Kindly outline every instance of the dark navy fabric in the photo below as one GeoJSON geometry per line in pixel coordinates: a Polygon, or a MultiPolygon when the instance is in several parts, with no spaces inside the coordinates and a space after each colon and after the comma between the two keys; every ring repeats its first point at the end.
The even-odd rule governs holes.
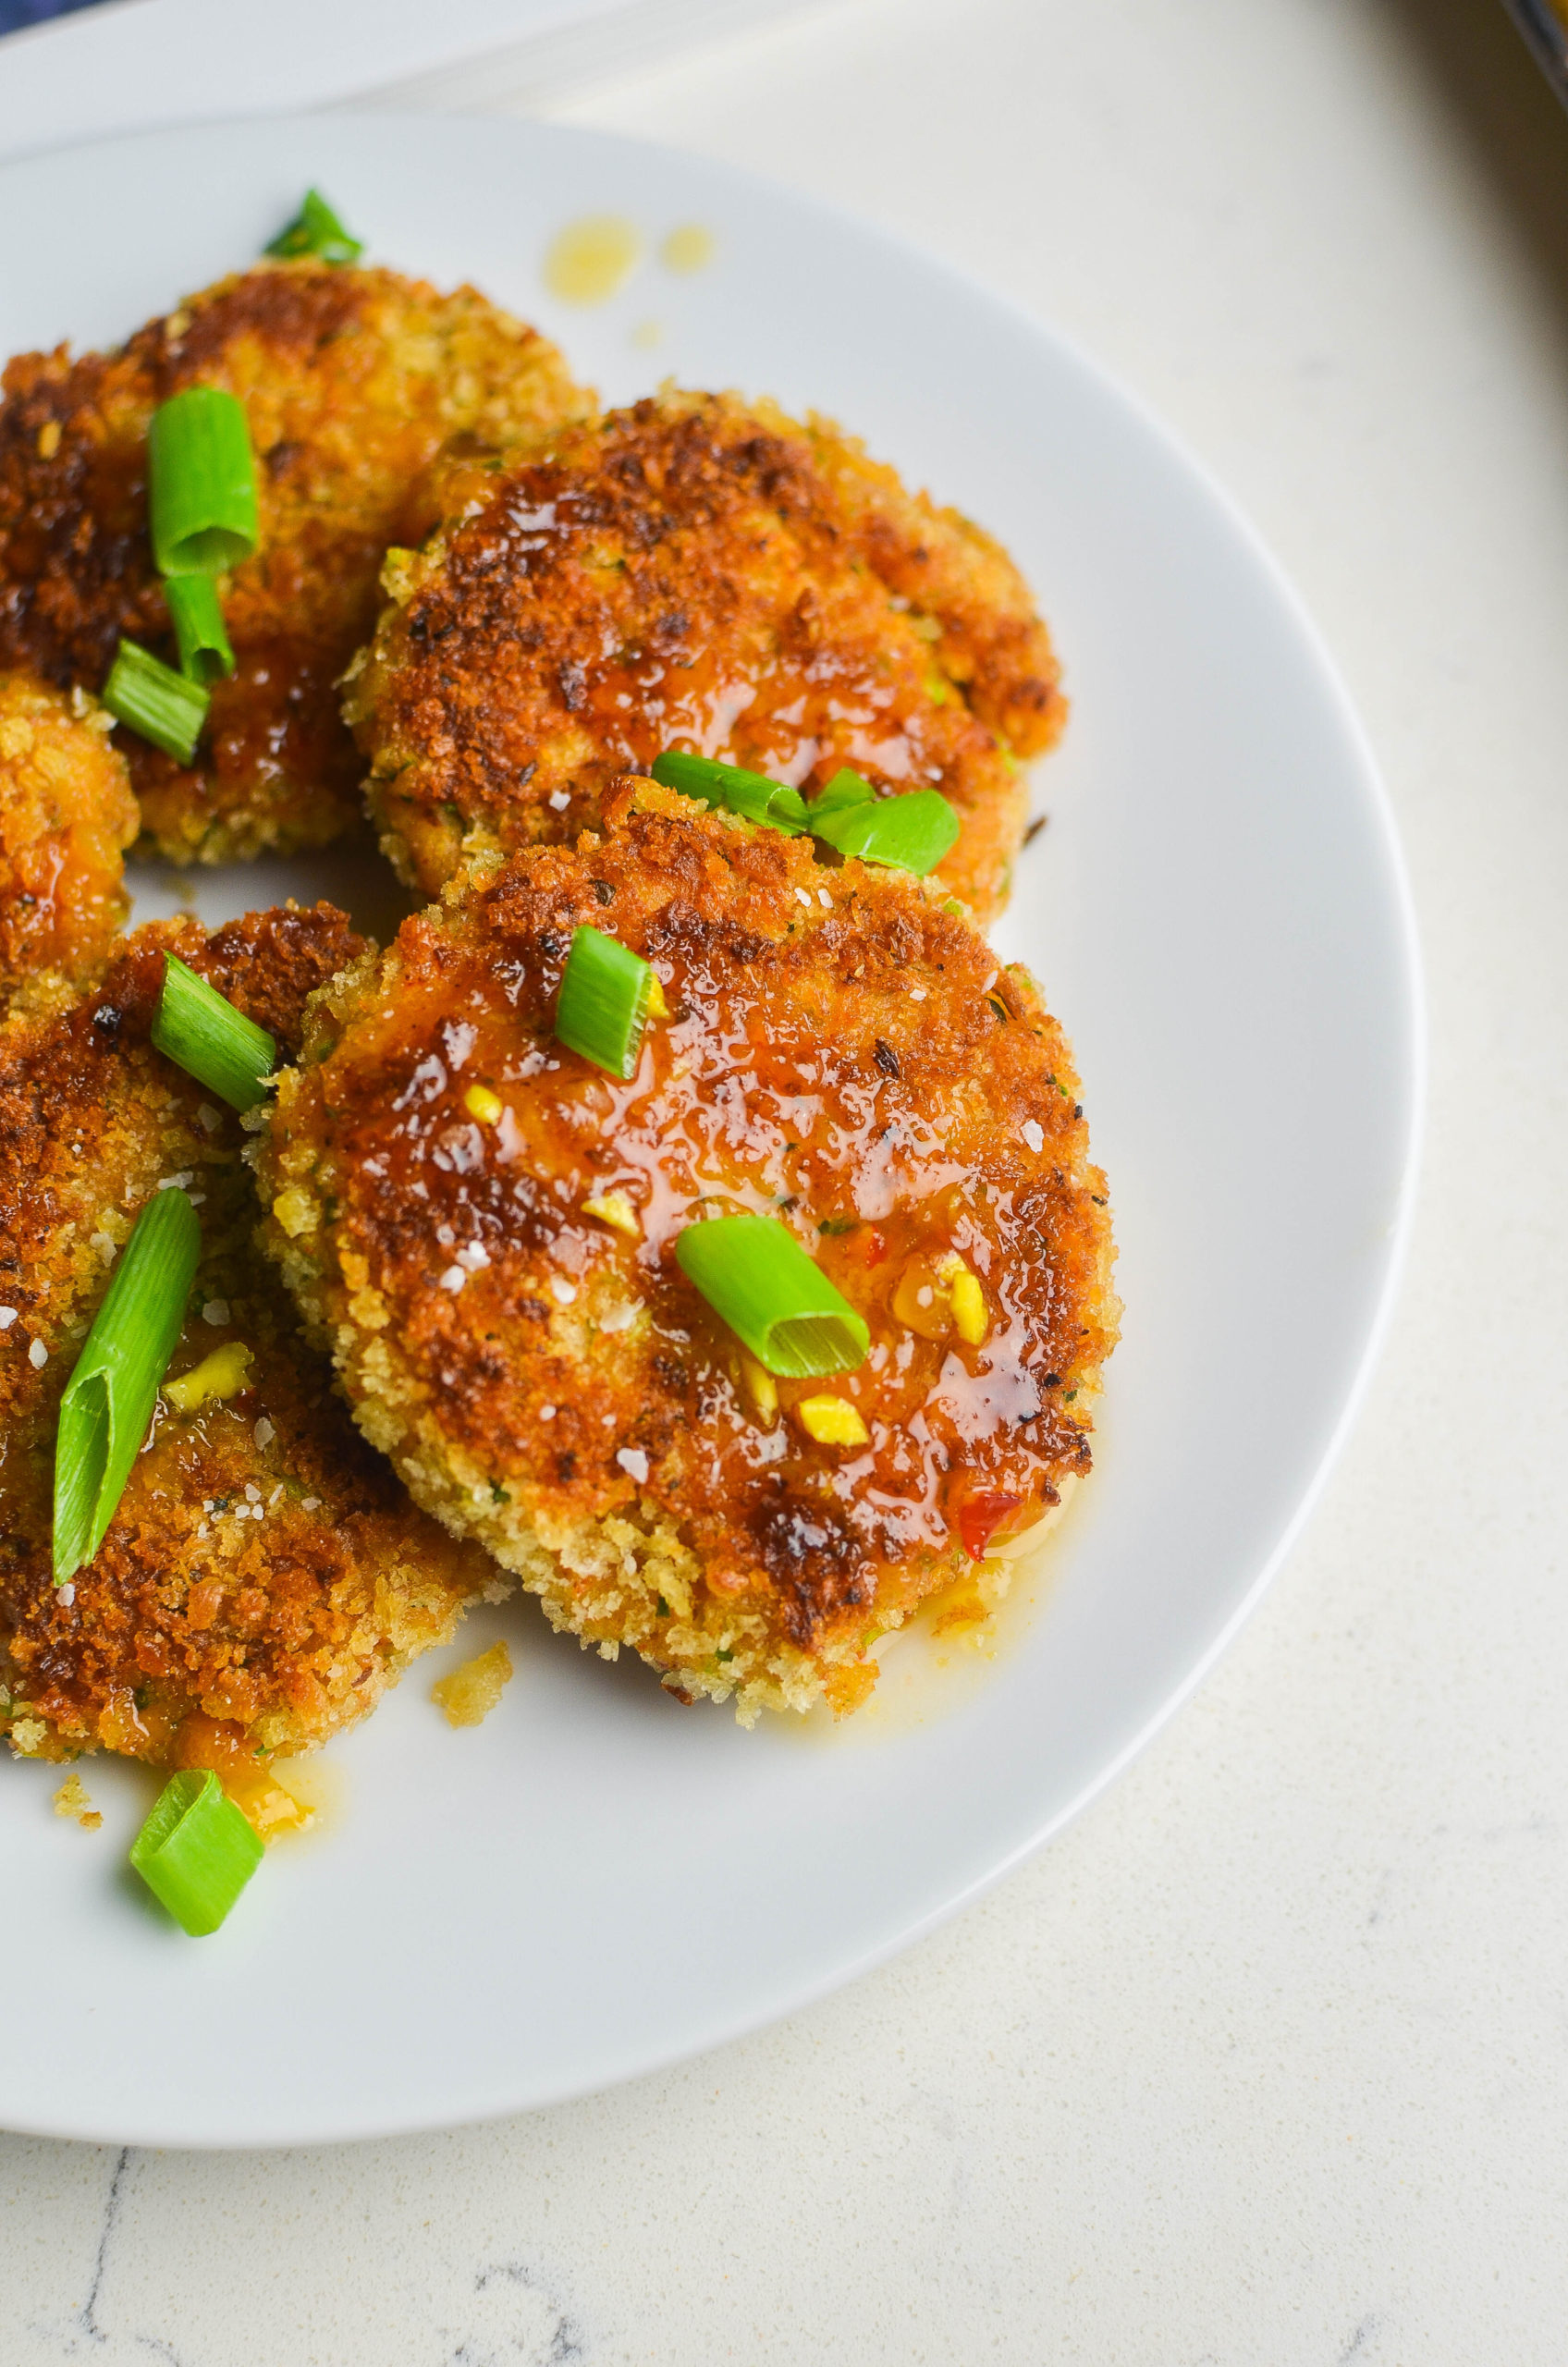
{"type": "Polygon", "coordinates": [[[0,0],[0,35],[35,25],[95,4],[95,0],[0,0]]]}

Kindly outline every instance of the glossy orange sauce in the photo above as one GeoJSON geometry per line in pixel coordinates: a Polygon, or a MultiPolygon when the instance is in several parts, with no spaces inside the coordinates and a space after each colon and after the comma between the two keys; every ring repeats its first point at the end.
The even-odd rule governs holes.
{"type": "Polygon", "coordinates": [[[546,981],[495,957],[445,956],[431,988],[406,975],[377,1019],[355,1026],[352,1064],[320,1070],[344,1215],[342,1243],[394,1300],[399,1342],[440,1389],[443,1424],[469,1439],[491,1469],[545,1470],[563,1451],[576,1500],[596,1484],[604,1504],[636,1494],[614,1462],[640,1414],[684,1453],[680,1507],[719,1556],[752,1562],[768,1501],[831,1505],[836,1534],[886,1568],[962,1551],[964,1508],[1003,1498],[991,1527],[1021,1527],[1056,1496],[1051,1476],[1088,1458],[1052,1362],[1078,1350],[1052,1330],[1056,1289],[1016,1159],[987,1155],[990,1112],[967,1140],[949,1106],[934,1112],[833,1036],[827,992],[760,996],[718,951],[655,954],[671,1017],[648,1028],[635,1076],[622,1084],[556,1044],[545,1019],[570,933],[558,938],[546,981]],[[766,1425],[748,1403],[734,1342],[681,1276],[672,1254],[679,1233],[702,1208],[780,1214],[870,1326],[872,1351],[857,1372],[778,1384],[781,1417],[766,1425]],[[895,1318],[889,1302],[910,1261],[954,1249],[985,1289],[990,1329],[982,1346],[921,1336],[895,1318]],[[801,1398],[826,1391],[851,1400],[871,1434],[865,1448],[840,1452],[815,1444],[791,1415],[801,1398]],[[565,1367],[545,1349],[545,1320],[568,1308],[592,1315],[608,1335],[592,1370],[565,1367]],[[581,1210],[583,1200],[624,1191],[639,1209],[643,1238],[634,1243],[581,1210]],[[506,1104],[498,1123],[480,1124],[462,1102],[476,1083],[506,1104]],[[409,1285],[456,1262],[472,1268],[455,1294],[409,1285]],[[618,1317],[630,1309],[648,1324],[617,1346],[618,1317]]]}

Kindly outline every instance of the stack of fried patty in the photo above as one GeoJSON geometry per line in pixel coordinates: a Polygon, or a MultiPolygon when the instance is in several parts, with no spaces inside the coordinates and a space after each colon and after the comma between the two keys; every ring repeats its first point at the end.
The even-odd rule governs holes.
{"type": "Polygon", "coordinates": [[[683,1699],[733,1697],[738,1710],[856,1706],[876,1681],[876,1642],[995,1548],[1042,1525],[1089,1461],[1089,1404],[1116,1333],[1109,1221],[1068,1049],[1024,971],[999,968],[974,924],[1000,910],[1023,827],[1023,760],[1051,744],[1065,713],[1051,644],[1016,569],[987,534],[903,485],[834,426],[729,396],[676,392],[601,415],[549,345],[466,288],[448,297],[387,271],[268,264],[220,283],[106,356],[27,355],[8,367],[0,412],[0,1722],[17,1750],[56,1758],[101,1746],[175,1765],[219,1767],[312,1744],[357,1715],[478,1596],[522,1582],[558,1626],[608,1655],[630,1646],[683,1699]],[[146,426],[160,400],[201,384],[240,399],[257,460],[261,539],[224,588],[237,665],[189,767],[110,725],[95,701],[122,635],[169,656],[173,634],[146,534],[146,426]],[[98,1554],[61,1589],[49,1564],[54,1422],[63,1387],[138,1209],[161,1187],[188,1191],[203,1225],[201,1269],[150,1438],[98,1554]],[[124,848],[206,862],[325,843],[361,818],[365,803],[403,880],[437,900],[380,952],[328,906],[255,914],[210,936],[191,921],[122,930],[124,848]],[[683,1229],[719,1210],[778,1217],[868,1327],[865,1361],[825,1388],[765,1371],[691,1286],[675,1256],[683,1229]],[[747,767],[812,794],[849,766],[878,798],[938,789],[961,826],[937,879],[921,879],[699,804],[645,778],[670,747],[747,767]],[[273,1032],[287,1065],[257,1132],[155,1050],[148,1030],[169,951],[273,1032]],[[588,925],[651,963],[663,1002],[630,1078],[610,1075],[556,1039],[553,1018],[574,932],[588,925]]]}

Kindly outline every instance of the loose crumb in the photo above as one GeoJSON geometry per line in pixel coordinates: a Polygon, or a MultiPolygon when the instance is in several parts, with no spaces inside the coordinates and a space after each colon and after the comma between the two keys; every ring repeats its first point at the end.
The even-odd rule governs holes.
{"type": "Polygon", "coordinates": [[[508,1648],[503,1639],[433,1685],[430,1695],[453,1728],[478,1725],[498,1703],[504,1687],[514,1673],[508,1648]]]}
{"type": "Polygon", "coordinates": [[[89,1796],[80,1775],[73,1772],[67,1775],[52,1797],[55,1813],[62,1818],[74,1819],[82,1829],[92,1831],[99,1830],[103,1823],[102,1814],[92,1808],[89,1796]]]}

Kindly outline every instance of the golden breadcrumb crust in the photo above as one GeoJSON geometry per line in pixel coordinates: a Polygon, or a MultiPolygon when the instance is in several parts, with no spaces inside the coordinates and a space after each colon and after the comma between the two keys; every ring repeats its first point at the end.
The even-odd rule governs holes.
{"type": "Polygon", "coordinates": [[[129,906],[123,885],[123,852],[137,835],[138,816],[124,759],[109,742],[109,716],[80,693],[66,697],[25,673],[0,673],[0,1001],[18,978],[45,969],[81,978],[108,956],[129,906]]]}
{"type": "Polygon", "coordinates": [[[649,782],[624,780],[605,803],[601,833],[472,867],[431,908],[312,1000],[302,1064],[285,1078],[256,1157],[271,1214],[267,1240],[314,1328],[329,1342],[357,1418],[426,1508],[517,1572],[557,1624],[610,1654],[630,1644],[683,1694],[735,1695],[747,1720],[764,1706],[853,1705],[875,1680],[874,1640],[1006,1533],[1033,1526],[1090,1462],[1085,1403],[1117,1332],[1105,1179],[1092,1163],[1069,1049],[1023,969],[1000,970],[978,933],[908,875],[814,860],[811,842],[708,813],[649,782]],[[677,1235],[704,1213],[744,1208],[780,1216],[871,1327],[871,1355],[857,1372],[776,1384],[748,1361],[675,1263],[677,1235]],[[555,1003],[574,929],[606,929],[654,963],[668,1014],[650,1024],[633,1080],[616,1081],[554,1039],[555,1003]],[[864,1444],[824,1444],[809,1431],[825,1393],[864,1425],[864,1444]]]}
{"type": "Polygon", "coordinates": [[[252,915],[207,937],[193,920],[139,929],[93,988],[80,999],[57,981],[33,981],[30,1011],[0,1027],[0,1726],[18,1751],[55,1759],[101,1746],[164,1763],[235,1768],[313,1745],[366,1711],[414,1654],[448,1636],[465,1601],[499,1579],[494,1566],[417,1512],[332,1395],[327,1364],[309,1347],[253,1239],[257,1214],[239,1121],[150,1046],[148,1030],[169,948],[288,1045],[297,1043],[305,994],[364,949],[340,914],[321,906],[252,915]],[[244,1343],[254,1361],[240,1393],[182,1414],[165,1398],[99,1552],[63,1592],[53,1587],[50,1551],[54,1435],[60,1394],[135,1215],[161,1182],[189,1190],[202,1226],[202,1263],[170,1375],[190,1370],[226,1343],[244,1343]]]}
{"type": "Polygon", "coordinates": [[[392,554],[385,579],[393,601],[349,684],[346,710],[372,763],[369,794],[391,859],[431,893],[451,875],[474,830],[508,852],[592,827],[610,779],[677,745],[817,790],[847,764],[884,792],[935,785],[957,807],[962,830],[942,876],[984,918],[1000,907],[1023,826],[1027,790],[1016,761],[1050,744],[1065,713],[1056,658],[1025,585],[999,546],[951,510],[938,510],[826,421],[798,424],[769,402],[670,390],[626,410],[553,432],[508,461],[459,462],[437,473],[450,523],[422,555],[392,554]]]}
{"type": "Polygon", "coordinates": [[[306,260],[263,264],[223,280],[138,331],[119,351],[71,359],[67,349],[19,356],[5,370],[0,405],[0,664],[29,665],[60,686],[101,691],[122,634],[173,660],[174,641],[144,523],[146,427],[155,405],[194,383],[228,388],[245,404],[256,459],[261,533],[258,551],[223,584],[227,625],[239,662],[236,677],[214,687],[208,728],[191,768],[122,730],[146,832],[170,860],[213,862],[326,842],[360,819],[360,763],[339,717],[336,681],[374,622],[377,576],[387,543],[416,537],[435,523],[418,483],[442,444],[456,435],[500,443],[582,412],[588,403],[553,346],[465,286],[449,295],[387,270],[338,268],[306,260]]]}

